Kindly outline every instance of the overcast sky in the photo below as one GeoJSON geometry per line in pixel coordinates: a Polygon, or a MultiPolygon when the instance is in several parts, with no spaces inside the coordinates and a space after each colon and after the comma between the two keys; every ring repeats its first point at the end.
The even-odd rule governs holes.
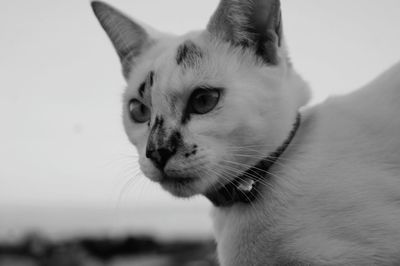
{"type": "MultiPolygon", "coordinates": [[[[139,175],[134,150],[125,138],[120,117],[120,96],[125,86],[117,56],[91,11],[89,1],[80,0],[62,1],[46,0],[32,1],[15,0],[3,2],[0,14],[0,204],[70,205],[103,204],[141,205],[161,202],[171,204],[175,201],[158,187],[139,175]]],[[[311,85],[315,96],[314,102],[320,101],[329,95],[346,93],[361,86],[400,59],[400,2],[396,0],[283,0],[284,28],[294,65],[311,85]]],[[[108,2],[134,17],[160,30],[180,34],[189,30],[204,28],[218,0],[108,0],[108,2]]]]}

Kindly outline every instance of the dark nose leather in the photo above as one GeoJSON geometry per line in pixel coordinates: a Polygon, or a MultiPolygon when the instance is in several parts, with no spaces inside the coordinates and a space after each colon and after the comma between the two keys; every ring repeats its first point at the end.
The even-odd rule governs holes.
{"type": "Polygon", "coordinates": [[[176,151],[170,147],[166,148],[162,148],[154,149],[148,148],[146,151],[146,157],[150,159],[158,169],[162,170],[165,166],[167,162],[176,151]]]}
{"type": "Polygon", "coordinates": [[[181,137],[180,133],[176,130],[166,129],[164,119],[160,116],[156,116],[154,123],[150,131],[147,143],[146,152],[146,157],[149,158],[158,169],[163,170],[169,159],[176,153],[181,141],[181,137]]]}

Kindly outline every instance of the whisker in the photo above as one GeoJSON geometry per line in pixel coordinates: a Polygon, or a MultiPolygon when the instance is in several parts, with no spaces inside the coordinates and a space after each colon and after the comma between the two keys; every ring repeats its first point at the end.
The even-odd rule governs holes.
{"type": "MultiPolygon", "coordinates": [[[[124,184],[118,195],[118,198],[116,204],[116,208],[119,208],[122,202],[123,197],[129,190],[132,186],[133,185],[138,183],[143,182],[144,178],[143,176],[140,176],[140,170],[138,169],[136,169],[124,184]]],[[[143,187],[141,186],[135,186],[138,187],[143,187]]]]}
{"type": "MultiPolygon", "coordinates": [[[[228,180],[230,181],[233,179],[237,179],[238,177],[240,181],[245,181],[243,182],[247,181],[240,176],[242,176],[251,178],[256,180],[266,186],[269,186],[269,184],[263,182],[265,181],[261,180],[260,181],[261,176],[257,176],[253,174],[245,173],[242,172],[238,169],[230,166],[224,165],[215,165],[218,167],[223,170],[227,170],[233,173],[229,173],[223,172],[229,175],[227,176],[232,178],[228,180]]],[[[255,190],[258,192],[260,191],[255,190]]],[[[255,174],[257,174],[256,172],[255,174]]]]}
{"type": "MultiPolygon", "coordinates": [[[[241,154],[237,152],[248,152],[250,153],[241,153],[244,155],[253,155],[252,153],[249,152],[255,152],[254,153],[254,156],[260,155],[258,156],[267,157],[268,155],[261,151],[253,149],[249,149],[245,148],[247,149],[240,149],[230,151],[233,152],[235,154],[241,154]]],[[[294,158],[298,159],[301,158],[313,159],[317,160],[321,158],[317,156],[303,155],[296,154],[294,158]]],[[[295,159],[291,159],[282,157],[282,160],[293,160],[295,159]]]]}
{"type": "MultiPolygon", "coordinates": [[[[245,193],[239,190],[240,194],[241,193],[248,198],[250,206],[255,210],[254,214],[255,214],[257,220],[262,221],[262,217],[263,218],[256,209],[253,202],[251,201],[245,193]]],[[[231,180],[237,178],[238,178],[237,175],[235,175],[222,171],[229,177],[227,177],[223,175],[222,178],[225,178],[231,180]]],[[[257,188],[253,188],[262,199],[264,196],[257,188]]],[[[213,164],[216,166],[223,170],[224,169],[220,166],[222,165],[213,164]]],[[[240,173],[237,171],[233,170],[235,174],[240,173]]],[[[243,180],[240,176],[238,177],[240,178],[238,179],[243,180]]],[[[230,170],[228,169],[224,168],[226,169],[224,170],[230,170]]]]}
{"type": "Polygon", "coordinates": [[[275,174],[263,169],[250,165],[237,162],[235,162],[227,160],[221,160],[224,162],[228,163],[242,166],[246,166],[246,169],[254,168],[255,169],[272,176],[278,178],[280,177],[275,174]]]}
{"type": "MultiPolygon", "coordinates": [[[[234,167],[226,165],[223,165],[224,168],[225,166],[225,169],[233,171],[239,175],[237,176],[243,176],[251,178],[259,182],[263,185],[267,187],[272,188],[272,186],[268,183],[264,181],[264,177],[261,176],[257,173],[252,173],[242,172],[238,169],[234,167]],[[226,168],[227,166],[229,169],[226,168]]],[[[241,180],[243,180],[242,178],[241,180]]]]}
{"type": "MultiPolygon", "coordinates": [[[[223,178],[223,179],[228,181],[229,184],[230,180],[230,179],[225,177],[223,174],[224,173],[220,173],[216,171],[214,170],[216,169],[207,168],[206,170],[213,172],[215,173],[213,174],[215,174],[217,178],[216,180],[219,185],[223,188],[224,188],[227,193],[230,194],[230,192],[225,188],[226,184],[225,184],[219,180],[219,177],[223,178]]],[[[214,187],[214,191],[217,192],[218,192],[218,189],[215,185],[214,187]]]]}
{"type": "Polygon", "coordinates": [[[277,160],[273,160],[277,158],[278,157],[272,157],[272,158],[261,156],[256,156],[245,154],[232,154],[233,157],[239,157],[252,158],[262,160],[269,162],[273,162],[273,163],[281,166],[285,166],[287,165],[281,162],[280,163],[281,157],[280,158],[279,156],[277,160]]]}
{"type": "MultiPolygon", "coordinates": [[[[263,177],[261,180],[257,180],[260,184],[267,187],[269,191],[276,193],[278,193],[274,198],[280,201],[281,203],[282,204],[286,204],[287,195],[286,191],[278,190],[275,189],[275,186],[279,184],[279,183],[284,182],[290,184],[291,189],[295,189],[297,186],[293,184],[292,183],[289,178],[282,178],[279,176],[275,174],[271,173],[268,174],[275,176],[281,181],[277,183],[274,182],[274,185],[271,184],[272,181],[265,181],[263,177]]],[[[258,191],[262,198],[266,197],[265,190],[263,194],[259,189],[258,191]]],[[[227,165],[223,165],[219,164],[218,167],[227,167],[227,165]]],[[[235,170],[237,168],[231,167],[235,170]]],[[[288,186],[285,187],[288,188],[288,186]]]]}
{"type": "MultiPolygon", "coordinates": [[[[262,147],[267,147],[276,148],[280,146],[281,145],[264,144],[254,144],[250,145],[242,145],[238,146],[228,145],[227,148],[230,149],[241,148],[245,148],[262,147]]],[[[290,146],[296,146],[305,145],[301,143],[296,143],[292,142],[291,141],[290,146]]]]}

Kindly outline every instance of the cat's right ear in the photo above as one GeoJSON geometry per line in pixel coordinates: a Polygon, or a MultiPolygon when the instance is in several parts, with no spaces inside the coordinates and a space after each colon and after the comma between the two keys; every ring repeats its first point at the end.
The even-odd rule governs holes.
{"type": "Polygon", "coordinates": [[[235,46],[241,46],[246,48],[250,48],[268,64],[274,65],[278,63],[281,57],[279,53],[283,46],[283,36],[281,18],[280,0],[220,0],[220,4],[208,24],[207,29],[210,33],[218,38],[229,42],[235,46]]]}
{"type": "Polygon", "coordinates": [[[135,63],[136,58],[147,48],[149,47],[152,42],[146,30],[121,12],[117,10],[109,5],[99,1],[92,1],[91,5],[94,12],[101,25],[107,34],[116,50],[122,65],[122,71],[125,79],[128,79],[131,70],[135,63]]]}

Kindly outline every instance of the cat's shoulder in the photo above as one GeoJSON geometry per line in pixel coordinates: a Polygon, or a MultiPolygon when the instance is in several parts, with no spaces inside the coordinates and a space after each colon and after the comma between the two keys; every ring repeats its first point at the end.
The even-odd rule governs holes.
{"type": "Polygon", "coordinates": [[[388,123],[388,120],[396,120],[400,123],[400,116],[398,116],[398,112],[400,109],[400,62],[399,62],[377,77],[371,82],[360,89],[350,94],[343,97],[342,100],[337,103],[347,109],[348,108],[354,110],[353,112],[357,112],[366,116],[376,119],[382,118],[384,123],[388,123]]]}
{"type": "Polygon", "coordinates": [[[400,143],[398,136],[400,132],[400,62],[399,62],[377,77],[371,82],[352,93],[346,95],[333,97],[318,106],[310,110],[310,116],[319,121],[319,124],[324,125],[320,128],[332,133],[327,135],[341,135],[349,141],[359,138],[363,138],[367,142],[377,145],[393,141],[400,143]]]}
{"type": "MultiPolygon", "coordinates": [[[[302,128],[297,141],[303,145],[299,145],[302,154],[308,154],[315,165],[323,165],[325,170],[333,166],[332,173],[336,173],[335,169],[341,169],[344,179],[348,176],[359,176],[352,174],[358,171],[359,166],[363,166],[366,171],[365,176],[372,176],[367,172],[373,172],[382,177],[390,172],[389,176],[397,176],[400,172],[400,137],[400,62],[357,91],[346,95],[332,97],[324,102],[305,111],[302,128]]],[[[309,169],[310,163],[302,159],[304,169],[309,169]]],[[[314,171],[311,176],[319,176],[314,171]]]]}
{"type": "Polygon", "coordinates": [[[295,184],[293,188],[280,181],[285,187],[296,191],[294,203],[286,208],[286,216],[279,224],[290,224],[284,231],[294,227],[296,231],[295,237],[285,239],[289,252],[316,261],[316,265],[321,265],[323,260],[330,261],[332,265],[365,265],[377,259],[376,254],[380,254],[380,265],[392,265],[393,261],[397,261],[398,247],[400,236],[398,222],[400,218],[399,200],[400,182],[399,176],[400,172],[400,62],[362,88],[350,94],[333,97],[318,105],[304,111],[302,124],[291,150],[286,155],[286,166],[279,175],[292,177],[291,182],[295,184]],[[368,237],[363,236],[368,231],[368,237]],[[392,254],[389,250],[396,250],[392,254]]]}

